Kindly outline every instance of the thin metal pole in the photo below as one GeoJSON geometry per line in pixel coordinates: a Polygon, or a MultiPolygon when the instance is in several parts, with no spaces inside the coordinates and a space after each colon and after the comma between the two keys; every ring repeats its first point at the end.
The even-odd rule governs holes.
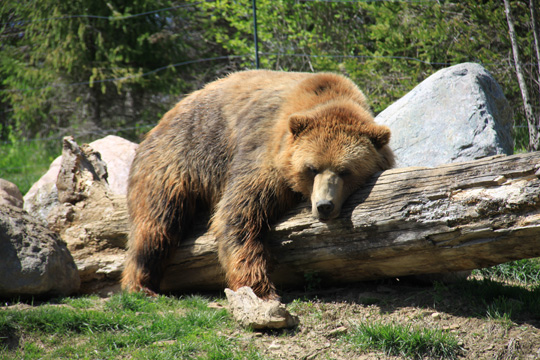
{"type": "Polygon", "coordinates": [[[257,28],[256,6],[256,0],[253,0],[252,3],[253,14],[254,34],[255,51],[256,69],[259,69],[260,64],[259,59],[258,41],[257,28]]]}

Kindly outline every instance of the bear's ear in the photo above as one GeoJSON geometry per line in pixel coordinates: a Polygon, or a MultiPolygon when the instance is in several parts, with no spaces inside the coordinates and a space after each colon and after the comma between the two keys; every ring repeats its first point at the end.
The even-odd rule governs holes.
{"type": "Polygon", "coordinates": [[[381,125],[374,124],[370,124],[363,132],[366,136],[367,135],[376,148],[379,149],[388,144],[390,139],[391,133],[389,128],[385,126],[381,125]]]}
{"type": "Polygon", "coordinates": [[[313,121],[310,117],[304,114],[294,114],[290,116],[289,121],[289,127],[291,134],[295,137],[293,138],[298,138],[302,132],[306,130],[312,125],[313,121]]]}

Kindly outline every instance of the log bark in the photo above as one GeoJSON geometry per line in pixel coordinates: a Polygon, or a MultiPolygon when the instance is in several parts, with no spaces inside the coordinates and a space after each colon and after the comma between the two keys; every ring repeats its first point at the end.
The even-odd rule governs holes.
{"type": "MultiPolygon", "coordinates": [[[[346,202],[339,219],[325,223],[312,218],[308,204],[302,204],[285,215],[265,236],[276,267],[271,276],[278,286],[299,286],[314,280],[332,284],[420,274],[445,273],[486,267],[513,260],[540,256],[540,152],[508,156],[496,156],[471,162],[450,164],[433,168],[404,168],[389,170],[376,176],[346,202]]],[[[216,239],[206,231],[206,221],[194,225],[193,235],[182,243],[167,264],[161,288],[165,292],[201,290],[222,290],[226,285],[218,260],[216,239]]]]}

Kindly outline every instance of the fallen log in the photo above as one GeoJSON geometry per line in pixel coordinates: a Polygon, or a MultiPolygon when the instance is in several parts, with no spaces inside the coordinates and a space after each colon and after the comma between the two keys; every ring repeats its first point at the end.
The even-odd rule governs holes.
{"type": "MultiPolygon", "coordinates": [[[[271,276],[278,286],[299,286],[315,278],[323,283],[332,284],[420,274],[437,274],[486,267],[513,260],[540,256],[540,152],[507,156],[497,156],[470,162],[450,164],[432,168],[403,168],[390,170],[376,176],[347,201],[339,218],[333,221],[324,223],[312,218],[308,204],[302,204],[288,213],[271,229],[266,238],[275,262],[275,270],[271,276]]],[[[161,288],[165,292],[224,289],[225,285],[223,274],[218,262],[216,239],[206,231],[206,223],[202,221],[194,226],[192,236],[182,243],[167,264],[161,288]]]]}

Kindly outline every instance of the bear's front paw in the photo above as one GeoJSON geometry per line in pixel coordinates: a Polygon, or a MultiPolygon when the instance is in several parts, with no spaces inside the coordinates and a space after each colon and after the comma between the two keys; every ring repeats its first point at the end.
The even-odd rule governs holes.
{"type": "Polygon", "coordinates": [[[271,291],[270,293],[264,294],[260,296],[258,295],[262,300],[269,301],[273,300],[281,302],[281,296],[278,295],[275,291],[271,291]]]}
{"type": "Polygon", "coordinates": [[[240,288],[245,287],[249,288],[258,298],[264,301],[268,301],[275,300],[281,302],[281,297],[277,293],[272,283],[266,282],[259,282],[254,285],[247,285],[243,283],[230,284],[230,288],[234,291],[238,291],[240,288]]]}

